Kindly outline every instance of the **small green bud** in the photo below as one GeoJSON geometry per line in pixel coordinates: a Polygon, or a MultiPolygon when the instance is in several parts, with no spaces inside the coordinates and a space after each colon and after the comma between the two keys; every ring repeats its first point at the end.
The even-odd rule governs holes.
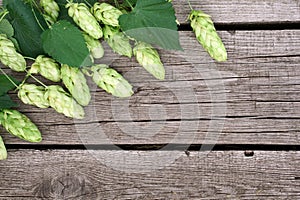
{"type": "Polygon", "coordinates": [[[21,113],[16,110],[7,109],[3,109],[0,113],[0,122],[5,129],[11,134],[24,140],[31,142],[39,142],[43,139],[40,132],[36,126],[28,117],[21,113]]]}
{"type": "Polygon", "coordinates": [[[117,28],[106,25],[105,26],[103,30],[104,34],[104,39],[113,50],[115,52],[119,54],[119,55],[123,55],[128,57],[131,58],[132,56],[132,49],[129,38],[122,32],[117,28]]]}
{"type": "Polygon", "coordinates": [[[40,0],[40,4],[44,11],[45,11],[46,15],[50,17],[52,22],[56,22],[59,15],[59,11],[60,11],[58,4],[53,0],[40,0]]]}
{"type": "Polygon", "coordinates": [[[201,11],[194,10],[190,13],[189,18],[190,22],[191,20],[191,27],[192,27],[198,41],[203,47],[210,55],[213,58],[218,61],[226,61],[227,59],[227,54],[226,49],[214,26],[213,22],[210,17],[210,16],[201,11]]]}
{"type": "Polygon", "coordinates": [[[22,84],[24,85],[20,86],[18,93],[18,96],[21,101],[26,104],[33,105],[40,108],[47,108],[49,107],[49,103],[47,99],[45,97],[45,93],[46,91],[44,87],[35,85],[36,84],[22,84]]]}
{"type": "Polygon", "coordinates": [[[112,26],[119,26],[118,18],[123,14],[120,10],[113,6],[107,3],[100,3],[98,2],[94,4],[94,5],[91,9],[96,19],[104,24],[112,26]]]}
{"type": "Polygon", "coordinates": [[[61,113],[68,117],[79,119],[83,119],[85,114],[83,108],[66,92],[64,90],[61,86],[56,85],[52,85],[47,87],[46,93],[45,95],[48,101],[49,101],[49,105],[53,108],[59,113],[61,113]]]}
{"type": "Polygon", "coordinates": [[[13,70],[18,72],[22,72],[26,70],[26,62],[23,56],[17,52],[14,45],[12,41],[7,38],[5,34],[0,34],[0,60],[3,64],[7,66],[13,70]]]}
{"type": "Polygon", "coordinates": [[[35,73],[39,73],[44,77],[54,82],[58,82],[61,80],[60,67],[55,61],[55,60],[52,59],[42,55],[39,55],[36,59],[34,63],[33,63],[29,72],[35,74],[35,73]]]}
{"type": "Polygon", "coordinates": [[[4,143],[1,136],[0,137],[0,160],[5,160],[7,157],[7,151],[4,143]]]}
{"type": "Polygon", "coordinates": [[[164,80],[165,76],[165,70],[163,65],[160,59],[158,52],[149,44],[142,42],[138,42],[133,50],[137,60],[139,64],[145,68],[148,72],[158,79],[163,80],[164,80]]]}
{"type": "Polygon", "coordinates": [[[93,58],[98,59],[102,58],[104,55],[104,50],[102,45],[100,41],[96,39],[92,38],[92,37],[85,33],[83,33],[84,38],[86,42],[88,48],[91,53],[91,56],[92,54],[93,58]]]}
{"type": "Polygon", "coordinates": [[[69,3],[67,5],[66,3],[66,8],[68,8],[68,13],[71,18],[73,18],[74,22],[84,31],[95,39],[100,39],[103,35],[103,34],[102,30],[99,24],[95,18],[91,13],[85,3],[69,3]]]}
{"type": "Polygon", "coordinates": [[[87,106],[89,104],[91,97],[90,91],[86,79],[84,75],[80,70],[79,68],[74,68],[69,66],[65,64],[63,64],[61,68],[62,81],[69,91],[70,93],[73,97],[79,104],[83,106],[87,106]]]}
{"type": "Polygon", "coordinates": [[[104,64],[98,64],[100,65],[95,65],[91,67],[92,74],[92,78],[93,80],[98,86],[114,96],[119,97],[129,97],[133,95],[132,87],[128,82],[128,81],[121,76],[117,71],[111,68],[104,64]]]}

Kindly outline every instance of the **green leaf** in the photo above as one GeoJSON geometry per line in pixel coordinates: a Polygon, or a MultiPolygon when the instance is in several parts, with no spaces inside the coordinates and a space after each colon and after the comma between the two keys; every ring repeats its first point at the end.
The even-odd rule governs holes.
{"type": "Polygon", "coordinates": [[[127,0],[123,1],[124,2],[120,5],[123,7],[130,8],[131,6],[135,6],[137,2],[137,0],[127,0]]]}
{"type": "Polygon", "coordinates": [[[182,50],[179,40],[179,35],[177,30],[177,26],[175,12],[173,7],[171,3],[164,0],[139,0],[131,13],[120,15],[119,21],[121,28],[127,35],[141,41],[151,44],[156,44],[160,46],[165,49],[182,50]]]}
{"type": "Polygon", "coordinates": [[[11,37],[7,38],[10,39],[13,43],[15,47],[17,50],[17,51],[21,52],[21,50],[19,46],[18,42],[15,38],[11,37]]]}
{"type": "Polygon", "coordinates": [[[8,20],[6,19],[2,19],[4,20],[0,21],[0,33],[5,34],[6,34],[8,38],[13,36],[14,34],[14,30],[12,26],[8,20]]]}
{"type": "MultiPolygon", "coordinates": [[[[10,82],[5,75],[0,75],[0,109],[7,109],[12,107],[16,107],[17,105],[16,103],[12,101],[10,97],[6,94],[9,90],[11,90],[15,88],[15,85],[10,82]]],[[[19,81],[10,76],[10,79],[15,82],[16,85],[20,84],[19,83],[19,81]]]]}
{"type": "MultiPolygon", "coordinates": [[[[0,96],[4,95],[5,94],[10,90],[14,89],[15,87],[15,85],[10,82],[5,75],[0,75],[0,96]]],[[[12,77],[10,76],[9,76],[11,80],[15,82],[16,85],[20,84],[19,83],[19,81],[18,81],[12,77]]]]}
{"type": "Polygon", "coordinates": [[[89,55],[89,51],[87,47],[83,36],[79,29],[67,21],[63,20],[54,24],[51,28],[47,30],[42,34],[43,46],[45,51],[51,56],[59,62],[74,67],[88,66],[93,65],[89,55]]]}
{"type": "Polygon", "coordinates": [[[6,94],[1,96],[0,97],[0,109],[7,109],[18,106],[18,104],[17,104],[11,100],[11,98],[6,94]]]}
{"type": "Polygon", "coordinates": [[[36,56],[44,53],[42,46],[41,35],[43,31],[40,25],[45,29],[47,28],[45,21],[40,13],[37,11],[30,5],[25,3],[21,0],[7,0],[3,2],[9,12],[8,19],[12,25],[15,31],[14,37],[18,42],[21,51],[24,56],[36,57],[36,56]]]}

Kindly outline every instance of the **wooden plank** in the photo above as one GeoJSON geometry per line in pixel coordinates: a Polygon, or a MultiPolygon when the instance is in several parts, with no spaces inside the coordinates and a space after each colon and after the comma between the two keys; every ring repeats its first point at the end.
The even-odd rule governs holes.
{"type": "Polygon", "coordinates": [[[25,199],[49,198],[54,199],[187,199],[300,199],[300,168],[300,152],[290,151],[292,152],[255,151],[253,157],[246,157],[242,151],[190,152],[189,156],[179,151],[105,151],[61,150],[41,151],[29,150],[10,150],[9,155],[9,160],[0,162],[0,198],[25,199]]]}
{"type": "MultiPolygon", "coordinates": [[[[260,23],[264,24],[273,23],[300,22],[300,5],[298,0],[277,0],[269,1],[253,0],[250,2],[246,0],[226,0],[222,1],[214,0],[190,0],[191,3],[194,9],[202,10],[212,16],[215,23],[219,24],[223,24],[260,23]]],[[[190,9],[188,5],[186,0],[177,0],[173,2],[177,17],[179,21],[183,24],[187,23],[187,19],[190,9]]],[[[0,0],[0,4],[2,4],[2,0],[0,0]]]]}
{"type": "MultiPolygon", "coordinates": [[[[204,140],[209,128],[217,124],[219,129],[211,132],[223,131],[218,135],[218,144],[230,144],[234,143],[247,144],[299,144],[300,97],[299,70],[300,34],[300,30],[286,30],[282,31],[238,31],[233,34],[224,31],[220,32],[228,48],[230,60],[227,62],[214,65],[214,63],[201,48],[192,48],[196,43],[193,35],[189,32],[181,32],[181,39],[187,52],[173,52],[161,51],[163,60],[167,69],[167,79],[163,82],[155,80],[144,71],[135,61],[120,57],[115,57],[108,52],[107,56],[113,66],[121,72],[133,83],[136,93],[129,101],[116,99],[98,89],[93,88],[93,100],[90,106],[86,108],[88,116],[84,121],[76,122],[56,113],[51,109],[38,109],[34,107],[21,104],[20,110],[29,116],[40,128],[44,136],[43,144],[81,144],[83,138],[87,144],[106,144],[108,139],[103,136],[108,135],[111,142],[122,144],[168,143],[172,142],[179,143],[186,141],[190,143],[214,142],[215,137],[208,140],[204,140]],[[183,136],[179,141],[173,140],[174,136],[180,132],[183,136]],[[88,136],[97,136],[101,137],[96,140],[88,136]],[[99,127],[103,129],[104,133],[99,133],[99,127]]],[[[24,143],[19,140],[8,136],[2,128],[1,131],[7,144],[24,143]]],[[[19,102],[14,94],[12,98],[19,102]]],[[[20,74],[14,74],[21,78],[20,74]]]]}
{"type": "MultiPolygon", "coordinates": [[[[250,24],[258,23],[256,24],[263,23],[261,24],[284,22],[300,22],[300,4],[298,0],[275,0],[271,1],[251,0],[251,2],[244,0],[225,0],[221,1],[215,0],[190,0],[193,9],[202,10],[212,16],[214,23],[227,24],[252,23],[250,24]]],[[[186,0],[174,0],[174,6],[177,13],[178,20],[182,23],[186,23],[187,16],[190,11],[189,7],[186,0]]]]}

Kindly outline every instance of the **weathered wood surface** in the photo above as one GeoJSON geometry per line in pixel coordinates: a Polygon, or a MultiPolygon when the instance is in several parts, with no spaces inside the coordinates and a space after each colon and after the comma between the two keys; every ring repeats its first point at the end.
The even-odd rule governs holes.
{"type": "MultiPolygon", "coordinates": [[[[300,4],[299,0],[274,0],[270,1],[254,0],[249,1],[247,0],[225,0],[221,1],[215,0],[191,0],[191,5],[192,3],[194,9],[202,10],[207,13],[211,15],[216,24],[236,24],[247,23],[254,24],[283,23],[290,22],[295,23],[300,22],[300,4]]],[[[174,7],[176,11],[178,20],[183,24],[187,23],[187,17],[190,10],[186,0],[173,0],[174,7]]],[[[0,0],[0,4],[2,4],[2,0],[0,0]]]]}
{"type": "MultiPolygon", "coordinates": [[[[106,59],[112,61],[112,65],[121,72],[133,83],[136,93],[130,100],[118,100],[98,89],[93,94],[93,101],[87,109],[87,119],[75,122],[56,113],[51,109],[44,110],[21,104],[20,111],[24,112],[37,123],[44,135],[44,140],[41,144],[81,144],[83,139],[86,144],[106,144],[108,137],[112,142],[122,144],[175,143],[214,143],[216,138],[214,133],[219,131],[218,144],[299,144],[300,104],[299,81],[300,53],[300,30],[284,30],[280,31],[236,31],[231,33],[224,31],[220,32],[229,51],[229,62],[215,64],[199,46],[195,49],[191,49],[190,46],[195,46],[196,42],[191,32],[181,32],[181,41],[187,52],[172,52],[162,51],[162,57],[167,69],[167,79],[162,82],[152,79],[135,61],[120,57],[114,57],[109,52],[106,59]],[[213,137],[204,139],[208,130],[213,126],[218,126],[216,130],[212,130],[213,137]],[[179,140],[173,140],[177,134],[182,135],[179,140]],[[104,133],[99,133],[101,128],[104,133]],[[98,135],[98,140],[93,139],[98,135]]],[[[11,137],[4,133],[6,144],[24,143],[19,140],[11,137]]],[[[18,100],[14,94],[14,99],[18,100]]]]}
{"type": "Polygon", "coordinates": [[[21,149],[9,151],[9,160],[0,162],[0,199],[10,198],[17,199],[140,199],[195,199],[300,199],[300,183],[299,179],[300,173],[300,152],[273,152],[255,151],[253,157],[246,157],[242,151],[190,152],[189,157],[183,152],[175,151],[171,152],[119,151],[86,151],[68,150],[38,151],[21,149]],[[165,159],[166,155],[170,159],[165,159]]]}
{"type": "MultiPolygon", "coordinates": [[[[274,0],[270,1],[252,0],[251,1],[243,0],[235,1],[237,0],[227,0],[223,1],[213,0],[214,1],[208,0],[191,0],[191,3],[194,9],[201,10],[211,15],[213,19],[216,23],[227,24],[251,23],[255,23],[257,24],[261,23],[265,24],[267,23],[290,22],[300,22],[300,4],[299,0],[274,0]]],[[[186,22],[187,17],[186,17],[190,10],[186,0],[176,0],[178,1],[173,1],[177,14],[179,21],[183,23],[186,22]]]]}

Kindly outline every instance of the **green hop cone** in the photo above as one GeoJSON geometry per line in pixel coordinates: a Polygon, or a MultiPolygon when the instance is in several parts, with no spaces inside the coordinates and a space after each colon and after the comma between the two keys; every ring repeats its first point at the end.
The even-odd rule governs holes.
{"type": "Polygon", "coordinates": [[[33,63],[29,72],[33,74],[39,73],[44,77],[54,82],[58,82],[61,80],[60,67],[55,61],[55,60],[52,59],[42,55],[39,55],[36,59],[34,63],[33,63]]]}
{"type": "Polygon", "coordinates": [[[103,35],[102,29],[99,24],[95,18],[91,13],[85,3],[68,3],[66,6],[67,9],[68,7],[68,13],[71,18],[73,18],[74,22],[84,31],[95,39],[100,39],[103,35]]]}
{"type": "Polygon", "coordinates": [[[22,72],[25,71],[26,67],[26,62],[23,56],[17,52],[15,47],[12,41],[7,38],[5,34],[0,34],[0,60],[3,64],[7,66],[13,70],[18,72],[22,72]]]}
{"type": "Polygon", "coordinates": [[[100,3],[98,2],[94,4],[94,5],[91,9],[91,10],[95,17],[98,21],[103,23],[104,24],[112,26],[119,26],[119,23],[118,18],[123,14],[120,10],[113,6],[107,3],[100,3]]]}
{"type": "Polygon", "coordinates": [[[132,49],[129,38],[122,32],[117,28],[105,25],[105,26],[103,30],[104,34],[104,39],[113,50],[115,52],[119,54],[119,55],[123,55],[126,56],[130,58],[132,57],[132,49]]]}
{"type": "Polygon", "coordinates": [[[47,16],[49,16],[51,18],[50,22],[56,22],[59,15],[59,11],[60,11],[58,4],[57,5],[56,1],[52,0],[40,0],[40,4],[45,12],[47,16]]]}
{"type": "Polygon", "coordinates": [[[0,137],[0,160],[5,160],[7,157],[7,151],[4,143],[1,136],[0,137]]]}
{"type": "Polygon", "coordinates": [[[191,20],[191,27],[192,27],[197,39],[199,42],[210,55],[213,58],[218,61],[226,61],[227,59],[227,53],[225,47],[214,26],[213,22],[210,17],[210,16],[201,11],[194,10],[190,13],[189,18],[190,22],[191,20]]]}
{"type": "Polygon", "coordinates": [[[74,68],[69,66],[65,64],[63,64],[61,68],[62,81],[69,91],[70,93],[73,97],[79,104],[83,106],[87,106],[91,100],[91,96],[89,88],[86,79],[84,75],[80,70],[79,68],[74,68]]]}
{"type": "Polygon", "coordinates": [[[43,139],[40,132],[36,126],[28,117],[21,113],[16,110],[7,109],[3,109],[0,113],[0,121],[3,127],[11,134],[24,140],[31,142],[39,142],[43,139]]]}
{"type": "Polygon", "coordinates": [[[104,50],[102,45],[100,41],[96,39],[92,38],[92,37],[85,33],[83,33],[84,38],[86,42],[88,48],[91,53],[92,57],[96,59],[99,59],[103,57],[104,55],[104,50]]]}
{"type": "Polygon", "coordinates": [[[46,91],[44,87],[35,85],[36,84],[23,84],[20,88],[19,86],[18,96],[21,101],[26,104],[33,105],[40,108],[47,108],[49,107],[49,103],[45,96],[45,93],[46,91]]]}
{"type": "Polygon", "coordinates": [[[54,24],[56,22],[55,19],[54,21],[52,17],[46,14],[43,14],[44,19],[51,24],[54,24]]]}
{"type": "Polygon", "coordinates": [[[164,80],[165,76],[165,69],[160,59],[160,57],[157,51],[149,44],[142,42],[138,42],[133,50],[135,56],[139,64],[145,68],[148,72],[158,79],[163,80],[164,80]]]}
{"type": "Polygon", "coordinates": [[[55,85],[51,85],[53,86],[48,86],[46,92],[45,96],[49,102],[49,105],[53,108],[59,113],[61,113],[68,117],[78,119],[83,119],[85,114],[83,108],[66,92],[64,90],[61,86],[55,85]]]}
{"type": "Polygon", "coordinates": [[[117,71],[111,68],[104,64],[98,64],[100,65],[95,65],[91,67],[92,74],[92,78],[93,80],[98,86],[114,96],[123,98],[132,96],[133,92],[132,87],[128,82],[128,81],[121,76],[117,71]]]}

